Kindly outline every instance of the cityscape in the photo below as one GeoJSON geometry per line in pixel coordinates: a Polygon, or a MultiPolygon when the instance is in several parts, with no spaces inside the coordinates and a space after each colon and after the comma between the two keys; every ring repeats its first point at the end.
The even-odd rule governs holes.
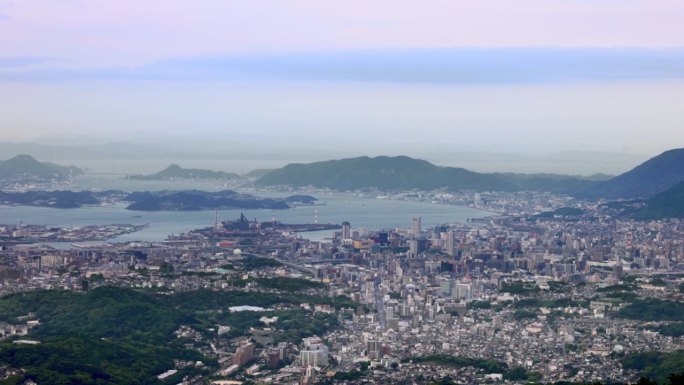
{"type": "Polygon", "coordinates": [[[684,3],[680,0],[424,0],[420,1],[296,0],[64,0],[58,1],[0,0],[0,385],[684,385],[684,3]]]}

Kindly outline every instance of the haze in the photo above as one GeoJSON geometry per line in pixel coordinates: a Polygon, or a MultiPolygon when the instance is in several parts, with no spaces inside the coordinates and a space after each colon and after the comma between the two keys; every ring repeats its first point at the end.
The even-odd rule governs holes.
{"type": "MultiPolygon", "coordinates": [[[[292,161],[309,161],[360,155],[402,154],[479,171],[553,172],[586,174],[619,173],[664,150],[684,145],[684,5],[681,1],[608,0],[602,1],[528,0],[514,2],[501,0],[397,2],[235,1],[117,1],[0,1],[0,141],[94,148],[116,141],[130,153],[156,154],[143,168],[170,161],[240,172],[262,166],[273,167],[292,161]]],[[[45,160],[79,160],[99,169],[128,168],[117,156],[70,154],[42,147],[45,160]]],[[[3,158],[22,148],[17,145],[1,147],[3,158]]],[[[130,168],[142,167],[136,159],[130,168]]]]}

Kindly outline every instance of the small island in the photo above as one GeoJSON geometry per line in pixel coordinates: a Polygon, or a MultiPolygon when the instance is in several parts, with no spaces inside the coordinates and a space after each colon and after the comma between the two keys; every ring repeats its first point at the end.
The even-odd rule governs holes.
{"type": "Polygon", "coordinates": [[[70,181],[72,177],[84,174],[84,171],[74,166],[62,166],[48,162],[41,162],[29,155],[21,154],[6,160],[0,160],[0,189],[7,191],[20,191],[30,185],[36,187],[47,189],[52,189],[70,181]]]}
{"type": "Polygon", "coordinates": [[[127,210],[136,211],[189,211],[212,210],[241,209],[286,209],[297,206],[312,205],[318,200],[314,197],[306,195],[295,195],[282,198],[265,198],[237,192],[230,190],[211,192],[196,190],[170,191],[148,191],[127,193],[115,190],[110,190],[102,192],[78,191],[50,191],[0,192],[0,204],[68,209],[116,203],[128,203],[127,210]]]}
{"type": "Polygon", "coordinates": [[[77,208],[90,205],[100,205],[101,201],[96,194],[86,191],[37,191],[15,192],[6,192],[0,191],[0,204],[7,205],[14,205],[59,208],[65,209],[72,208],[77,208]]]}
{"type": "MultiPolygon", "coordinates": [[[[187,211],[210,210],[239,209],[286,209],[302,202],[303,198],[299,197],[291,201],[291,197],[283,198],[263,198],[228,190],[216,192],[208,192],[195,190],[187,191],[133,192],[124,199],[132,203],[126,209],[136,211],[187,211]]],[[[306,201],[312,203],[317,199],[309,196],[306,201]]]]}
{"type": "Polygon", "coordinates": [[[147,175],[127,175],[125,179],[146,181],[163,180],[189,179],[194,180],[234,180],[243,179],[239,174],[227,172],[199,169],[183,168],[176,164],[172,164],[163,170],[153,174],[147,175]]]}

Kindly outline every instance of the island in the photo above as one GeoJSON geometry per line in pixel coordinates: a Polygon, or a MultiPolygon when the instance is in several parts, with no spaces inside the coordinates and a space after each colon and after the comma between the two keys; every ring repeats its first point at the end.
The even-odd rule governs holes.
{"type": "Polygon", "coordinates": [[[136,211],[187,211],[210,210],[239,209],[285,209],[308,202],[312,205],[316,198],[309,196],[300,196],[281,198],[264,198],[236,192],[231,190],[226,190],[215,192],[208,192],[196,190],[178,191],[135,192],[128,195],[124,200],[132,202],[126,209],[136,211]]]}
{"type": "Polygon", "coordinates": [[[294,195],[282,198],[265,198],[229,190],[214,192],[209,192],[197,190],[187,190],[177,191],[173,190],[136,192],[128,193],[116,190],[109,190],[100,192],[82,191],[57,191],[0,192],[0,204],[68,209],[89,206],[97,206],[118,203],[128,203],[127,210],[136,211],[188,211],[238,209],[269,209],[278,210],[305,205],[313,205],[318,200],[314,197],[307,195],[294,195]]]}
{"type": "Polygon", "coordinates": [[[242,179],[242,177],[235,173],[202,169],[183,168],[176,164],[172,164],[163,170],[153,174],[147,175],[127,175],[125,179],[146,181],[159,180],[189,179],[220,180],[235,180],[242,179]]]}

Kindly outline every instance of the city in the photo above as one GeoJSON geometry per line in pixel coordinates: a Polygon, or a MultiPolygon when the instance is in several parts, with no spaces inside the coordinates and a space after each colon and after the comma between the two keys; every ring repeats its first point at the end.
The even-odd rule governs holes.
{"type": "Polygon", "coordinates": [[[0,0],[0,385],[684,385],[684,0],[324,0],[59,0],[0,0]]]}
{"type": "MultiPolygon", "coordinates": [[[[185,345],[214,361],[195,373],[197,363],[175,360],[175,368],[156,374],[161,381],[170,378],[191,384],[211,377],[216,385],[251,381],[257,383],[420,383],[451,378],[459,383],[506,382],[636,382],[641,373],[625,363],[628,357],[648,351],[674,352],[684,347],[681,333],[663,332],[680,320],[683,310],[684,224],[678,219],[643,221],[613,218],[606,206],[543,193],[507,194],[462,193],[457,196],[423,191],[419,199],[443,198],[491,210],[498,214],[465,223],[424,228],[418,216],[403,229],[355,229],[348,221],[322,241],[308,241],[305,234],[243,217],[155,242],[73,244],[71,249],[59,250],[33,243],[4,244],[0,291],[5,294],[59,289],[95,293],[101,287],[144,289],[158,293],[235,292],[311,296],[311,302],[278,303],[262,307],[247,303],[222,309],[243,318],[244,328],[227,325],[180,325],[174,335],[192,342],[185,345]],[[281,319],[300,311],[315,321],[310,329],[298,331],[294,339],[281,319]],[[666,306],[673,314],[660,314],[666,306]]],[[[3,338],[22,337],[14,343],[32,343],[30,330],[42,321],[30,313],[2,326],[3,338]]],[[[399,194],[382,199],[405,199],[412,194],[399,194]]]]}

